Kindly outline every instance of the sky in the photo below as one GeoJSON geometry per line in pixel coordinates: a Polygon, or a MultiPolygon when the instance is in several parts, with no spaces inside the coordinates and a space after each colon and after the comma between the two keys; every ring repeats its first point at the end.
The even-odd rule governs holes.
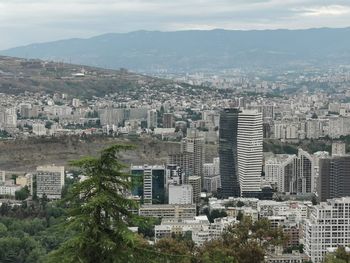
{"type": "Polygon", "coordinates": [[[0,0],[0,50],[32,43],[44,42],[77,37],[86,38],[106,33],[117,32],[121,33],[139,30],[152,30],[171,31],[191,29],[213,29],[217,28],[246,30],[255,29],[293,29],[323,27],[350,27],[350,0],[113,0],[0,0]]]}

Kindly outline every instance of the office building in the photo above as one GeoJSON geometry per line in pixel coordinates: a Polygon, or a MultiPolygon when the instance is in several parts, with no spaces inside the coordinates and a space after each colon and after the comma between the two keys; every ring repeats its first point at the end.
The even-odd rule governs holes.
{"type": "Polygon", "coordinates": [[[252,110],[247,110],[239,113],[238,118],[237,143],[237,152],[238,174],[241,196],[248,197],[257,196],[261,191],[261,178],[263,154],[263,129],[262,114],[252,110]]]}
{"type": "Polygon", "coordinates": [[[235,108],[225,109],[220,113],[219,136],[219,147],[220,169],[221,191],[221,195],[224,197],[236,197],[240,196],[240,189],[238,175],[238,166],[237,147],[237,143],[238,121],[239,109],[235,108]]]}
{"type": "Polygon", "coordinates": [[[131,166],[132,184],[133,185],[132,194],[135,196],[139,196],[144,203],[151,204],[162,204],[166,203],[166,174],[165,167],[161,165],[157,165],[153,166],[144,165],[142,166],[131,166]]]}

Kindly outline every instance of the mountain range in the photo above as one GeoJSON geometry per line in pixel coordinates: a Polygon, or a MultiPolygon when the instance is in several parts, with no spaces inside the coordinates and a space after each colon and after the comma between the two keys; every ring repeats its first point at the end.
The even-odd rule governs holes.
{"type": "Polygon", "coordinates": [[[36,58],[45,60],[60,61],[112,69],[126,68],[135,71],[148,73],[161,71],[170,72],[212,71],[233,68],[257,69],[270,67],[277,69],[311,65],[324,66],[343,64],[350,64],[350,28],[320,28],[318,29],[292,30],[256,30],[250,31],[228,30],[211,30],[207,31],[197,30],[168,32],[150,31],[139,31],[128,33],[110,33],[86,39],[69,39],[52,42],[35,44],[0,51],[0,55],[28,58],[36,58]]]}

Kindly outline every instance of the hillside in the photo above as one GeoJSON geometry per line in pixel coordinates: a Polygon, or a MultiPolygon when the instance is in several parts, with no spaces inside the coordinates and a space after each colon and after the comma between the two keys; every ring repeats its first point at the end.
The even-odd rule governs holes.
{"type": "Polygon", "coordinates": [[[101,96],[123,90],[133,90],[137,91],[141,86],[149,87],[155,89],[172,83],[169,81],[132,73],[124,69],[114,70],[108,70],[92,67],[54,62],[47,62],[39,60],[29,60],[18,58],[0,56],[0,93],[15,94],[24,93],[25,91],[32,92],[38,92],[53,93],[55,92],[66,93],[72,96],[83,97],[101,96]]]}
{"type": "MultiPolygon", "coordinates": [[[[36,166],[48,164],[54,164],[67,166],[69,161],[77,159],[86,156],[95,156],[103,149],[113,144],[134,144],[137,150],[123,153],[123,161],[127,164],[141,165],[146,164],[163,164],[167,162],[168,154],[180,151],[180,144],[176,142],[165,142],[150,138],[145,138],[132,142],[126,139],[117,138],[95,137],[89,137],[85,140],[81,140],[81,138],[73,136],[66,137],[52,138],[31,138],[27,140],[18,140],[0,141],[0,170],[23,171],[30,171],[35,170],[36,166]]],[[[210,161],[217,156],[217,145],[206,145],[206,162],[210,161]]]]}
{"type": "Polygon", "coordinates": [[[324,65],[344,63],[348,64],[350,60],[350,28],[334,29],[322,28],[320,29],[294,30],[264,30],[242,31],[218,30],[204,31],[180,31],[174,32],[142,31],[127,33],[115,33],[102,35],[86,39],[72,39],[40,44],[34,44],[2,51],[0,54],[13,56],[46,59],[58,61],[70,61],[74,63],[116,69],[122,67],[141,72],[152,72],[160,70],[179,71],[214,70],[236,67],[245,67],[251,69],[262,67],[285,68],[291,68],[302,65],[324,65]]]}

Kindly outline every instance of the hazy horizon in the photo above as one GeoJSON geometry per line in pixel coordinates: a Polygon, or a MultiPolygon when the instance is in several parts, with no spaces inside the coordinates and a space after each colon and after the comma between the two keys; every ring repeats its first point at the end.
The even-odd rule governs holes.
{"type": "Polygon", "coordinates": [[[153,31],[205,30],[214,29],[243,30],[287,29],[330,28],[341,28],[350,26],[350,2],[345,0],[326,0],[321,2],[316,0],[288,0],[284,1],[272,0],[221,0],[217,1],[203,0],[181,0],[177,1],[157,0],[121,0],[117,1],[109,0],[52,0],[48,1],[40,0],[16,0],[10,1],[0,0],[0,33],[2,40],[0,44],[0,50],[29,44],[53,41],[72,38],[87,38],[107,33],[124,33],[142,30],[153,31]]]}
{"type": "Polygon", "coordinates": [[[96,37],[103,36],[101,35],[118,34],[128,34],[136,32],[164,32],[162,33],[170,32],[193,31],[212,31],[216,30],[235,31],[269,31],[288,30],[292,31],[297,30],[302,30],[325,29],[343,29],[350,28],[350,26],[346,26],[342,27],[319,27],[301,28],[297,28],[291,29],[287,28],[265,29],[227,29],[223,28],[203,29],[191,29],[169,30],[151,30],[142,29],[124,32],[105,32],[100,34],[82,37],[74,37],[61,38],[44,41],[36,41],[18,45],[4,48],[0,48],[0,51],[14,48],[21,47],[29,46],[35,44],[39,44],[48,43],[73,39],[90,39],[96,37]]]}

